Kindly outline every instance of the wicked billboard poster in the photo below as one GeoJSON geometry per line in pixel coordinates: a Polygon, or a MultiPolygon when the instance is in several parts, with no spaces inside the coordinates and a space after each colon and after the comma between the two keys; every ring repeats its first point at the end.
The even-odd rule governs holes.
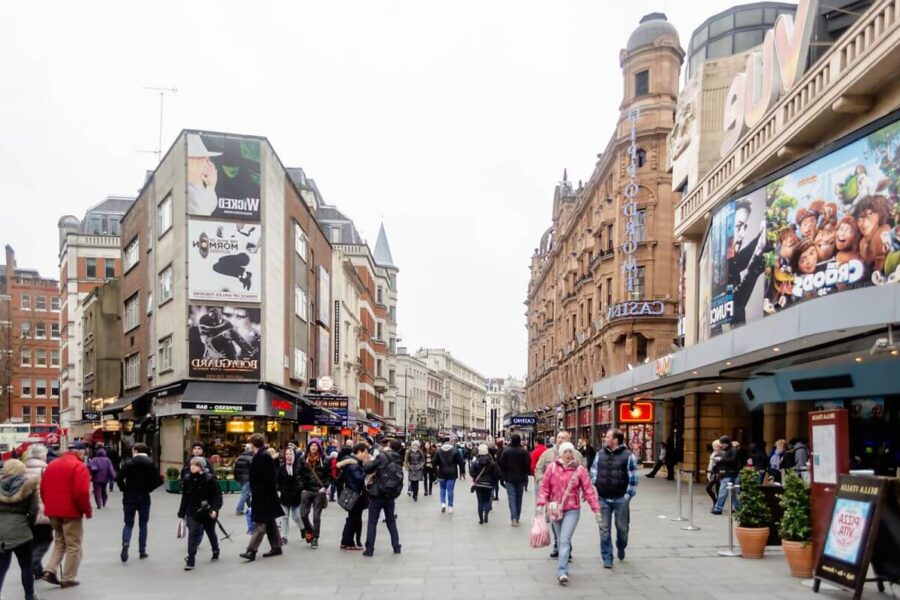
{"type": "Polygon", "coordinates": [[[260,217],[261,179],[261,145],[259,140],[218,134],[187,133],[187,177],[188,211],[191,215],[259,221],[260,217]]]}
{"type": "Polygon", "coordinates": [[[768,247],[766,254],[766,273],[767,285],[764,309],[767,314],[773,314],[795,303],[845,290],[896,282],[900,277],[900,231],[897,227],[900,215],[897,198],[900,187],[900,122],[894,122],[796,170],[766,185],[768,247]]]}
{"type": "Polygon", "coordinates": [[[230,221],[212,221],[189,219],[188,271],[189,277],[189,300],[206,300],[252,302],[260,302],[261,270],[260,246],[262,241],[261,224],[230,221]]]}
{"type": "Polygon", "coordinates": [[[765,190],[759,189],[748,195],[730,201],[713,216],[708,238],[701,260],[701,269],[708,269],[707,273],[701,273],[701,282],[708,282],[703,289],[708,296],[700,301],[707,306],[704,320],[712,336],[762,316],[762,297],[764,289],[764,251],[766,246],[765,223],[765,190]]]}
{"type": "Polygon", "coordinates": [[[188,309],[189,331],[189,377],[196,378],[239,379],[260,379],[261,328],[259,308],[190,305],[188,309]]]}

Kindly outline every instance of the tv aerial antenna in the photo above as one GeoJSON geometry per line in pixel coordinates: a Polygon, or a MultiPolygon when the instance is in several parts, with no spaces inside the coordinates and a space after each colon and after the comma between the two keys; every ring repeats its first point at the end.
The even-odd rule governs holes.
{"type": "Polygon", "coordinates": [[[178,92],[177,87],[166,87],[144,86],[142,89],[159,93],[159,100],[160,104],[158,142],[157,149],[154,151],[144,151],[147,152],[151,152],[156,155],[157,163],[161,160],[162,141],[164,117],[164,99],[166,94],[174,94],[178,92]]]}

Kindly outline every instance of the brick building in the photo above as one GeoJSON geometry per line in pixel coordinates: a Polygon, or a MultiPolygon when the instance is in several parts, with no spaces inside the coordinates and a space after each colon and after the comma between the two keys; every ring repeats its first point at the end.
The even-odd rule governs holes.
{"type": "Polygon", "coordinates": [[[668,353],[678,337],[678,248],[672,237],[674,195],[666,168],[667,136],[673,125],[679,86],[679,75],[684,55],[676,30],[659,12],[644,17],[619,55],[623,78],[623,97],[617,127],[586,183],[574,186],[565,173],[555,189],[551,225],[532,256],[531,277],[527,293],[528,369],[526,396],[528,408],[542,413],[545,429],[552,430],[561,425],[577,430],[580,437],[596,438],[613,423],[610,418],[612,398],[591,396],[594,383],[668,353]]]}
{"type": "Polygon", "coordinates": [[[5,264],[0,267],[0,420],[13,420],[28,423],[44,423],[59,422],[60,371],[60,303],[59,288],[57,280],[41,277],[36,270],[18,267],[14,250],[8,244],[5,249],[5,264]]]}

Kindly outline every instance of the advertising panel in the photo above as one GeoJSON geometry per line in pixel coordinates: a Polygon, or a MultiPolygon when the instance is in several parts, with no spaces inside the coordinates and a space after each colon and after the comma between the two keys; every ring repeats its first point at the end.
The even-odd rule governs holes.
{"type": "Polygon", "coordinates": [[[895,121],[773,180],[742,197],[733,199],[714,212],[699,263],[699,337],[701,341],[740,325],[807,300],[842,291],[900,281],[900,205],[897,201],[900,188],[900,122],[895,121]]]}
{"type": "Polygon", "coordinates": [[[188,250],[189,300],[204,300],[254,302],[260,302],[261,274],[261,261],[260,246],[262,241],[261,224],[228,221],[210,221],[190,219],[188,226],[190,243],[188,250]]]}
{"type": "Polygon", "coordinates": [[[317,319],[324,327],[330,327],[330,293],[331,289],[330,282],[330,276],[328,272],[321,264],[318,268],[318,310],[317,319]]]}
{"type": "Polygon", "coordinates": [[[187,179],[188,211],[190,215],[222,218],[260,221],[261,178],[260,159],[261,145],[258,140],[218,134],[187,133],[187,179]]]}
{"type": "Polygon", "coordinates": [[[241,379],[259,380],[260,374],[261,332],[260,308],[252,308],[216,306],[202,306],[190,305],[188,309],[189,333],[189,378],[241,379]]]}
{"type": "Polygon", "coordinates": [[[841,291],[893,282],[900,278],[900,232],[896,228],[898,221],[897,195],[900,188],[900,123],[895,122],[859,139],[767,185],[768,208],[767,212],[769,248],[766,254],[767,282],[765,312],[770,315],[799,302],[841,291]]]}

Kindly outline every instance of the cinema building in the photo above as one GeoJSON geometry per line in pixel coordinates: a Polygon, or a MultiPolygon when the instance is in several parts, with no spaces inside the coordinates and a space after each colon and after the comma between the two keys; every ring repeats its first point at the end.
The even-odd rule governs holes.
{"type": "MultiPolygon", "coordinates": [[[[593,383],[593,397],[609,396],[628,403],[636,399],[666,408],[670,427],[681,431],[685,466],[700,474],[705,470],[709,442],[723,433],[746,444],[808,436],[808,415],[812,410],[841,408],[849,410],[849,446],[854,466],[885,474],[896,473],[900,427],[900,381],[896,325],[900,320],[900,90],[900,5],[894,0],[875,1],[847,22],[826,18],[836,8],[802,0],[793,11],[781,11],[756,49],[741,60],[692,61],[689,89],[702,88],[681,98],[671,139],[673,180],[683,193],[674,210],[674,233],[682,248],[683,346],[649,363],[593,383]],[[678,164],[680,156],[695,152],[695,165],[678,164]],[[719,76],[723,85],[701,85],[719,76]],[[718,156],[704,162],[713,147],[718,156]]],[[[712,18],[727,17],[734,27],[738,22],[733,10],[712,18]]],[[[837,12],[844,19],[854,12],[837,12]]]]}
{"type": "Polygon", "coordinates": [[[267,138],[196,131],[181,132],[121,220],[121,354],[123,361],[123,390],[119,398],[99,408],[104,418],[120,421],[125,441],[147,440],[156,448],[162,467],[181,465],[192,442],[201,439],[226,467],[237,456],[251,433],[262,433],[276,445],[304,435],[303,426],[314,428],[319,412],[302,398],[314,379],[331,375],[330,345],[332,322],[331,280],[332,247],[267,138]]]}

